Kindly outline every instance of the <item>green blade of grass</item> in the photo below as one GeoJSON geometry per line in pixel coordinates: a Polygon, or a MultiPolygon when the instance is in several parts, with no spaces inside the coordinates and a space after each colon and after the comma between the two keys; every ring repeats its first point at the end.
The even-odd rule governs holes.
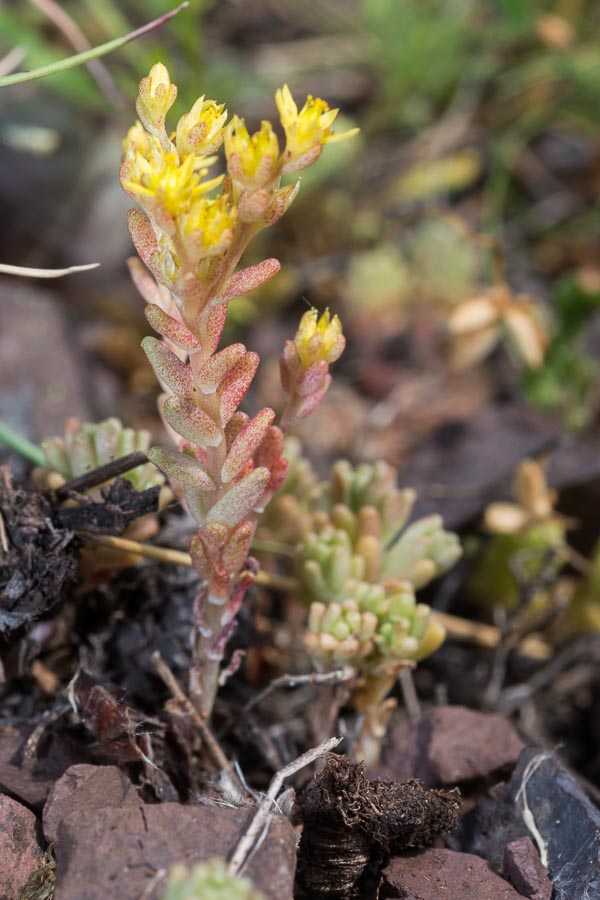
{"type": "Polygon", "coordinates": [[[179,13],[183,9],[188,7],[190,3],[186,0],[173,10],[122,37],[114,39],[99,46],[45,66],[26,72],[16,73],[0,77],[0,88],[34,80],[83,64],[111,52],[140,37],[156,29],[179,13]]]}
{"type": "Polygon", "coordinates": [[[24,437],[16,433],[6,424],[0,421],[0,442],[4,444],[17,453],[29,460],[37,466],[45,466],[45,457],[41,448],[24,437]]]}

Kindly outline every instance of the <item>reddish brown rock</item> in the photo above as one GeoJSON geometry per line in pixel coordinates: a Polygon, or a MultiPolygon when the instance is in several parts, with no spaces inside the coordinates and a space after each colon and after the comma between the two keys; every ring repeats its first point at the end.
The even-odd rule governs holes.
{"type": "Polygon", "coordinates": [[[38,746],[34,755],[30,757],[26,751],[26,741],[29,734],[23,733],[19,741],[12,728],[5,732],[4,728],[0,732],[0,792],[9,795],[30,807],[36,812],[41,812],[53,784],[71,766],[81,762],[85,759],[78,745],[63,736],[51,733],[43,737],[38,746]]]}
{"type": "Polygon", "coordinates": [[[399,898],[403,900],[440,900],[444,898],[451,900],[517,900],[521,897],[510,884],[490,870],[484,860],[476,856],[443,849],[428,849],[418,854],[394,858],[384,870],[380,898],[399,898]]]}
{"type": "MultiPolygon", "coordinates": [[[[55,900],[105,900],[109,897],[117,897],[121,900],[137,900],[160,870],[166,870],[177,861],[188,865],[217,856],[226,857],[231,853],[248,826],[255,810],[249,808],[228,808],[202,805],[188,806],[172,803],[134,807],[77,810],[62,821],[58,829],[56,884],[55,900]]],[[[267,835],[248,865],[246,873],[268,900],[292,900],[296,853],[296,834],[288,819],[277,815],[271,822],[267,835]]]]}
{"type": "Polygon", "coordinates": [[[59,823],[70,814],[80,809],[95,809],[105,807],[139,806],[140,802],[136,789],[126,776],[115,766],[98,766],[83,764],[72,766],[55,782],[43,810],[43,825],[44,835],[48,841],[56,840],[59,823]]]}
{"type": "Polygon", "coordinates": [[[526,836],[510,842],[505,848],[504,855],[504,871],[507,878],[520,893],[531,900],[551,900],[553,888],[546,869],[531,839],[526,836]]]}
{"type": "Polygon", "coordinates": [[[30,811],[8,796],[0,795],[0,900],[15,900],[20,889],[38,867],[41,861],[43,852],[38,839],[38,826],[36,818],[30,811]]]}
{"type": "Polygon", "coordinates": [[[477,712],[461,706],[446,706],[429,709],[418,722],[403,721],[394,727],[384,749],[382,761],[373,774],[381,777],[404,781],[415,776],[429,786],[445,786],[473,780],[489,778],[514,766],[524,745],[510,722],[502,715],[477,712]]]}

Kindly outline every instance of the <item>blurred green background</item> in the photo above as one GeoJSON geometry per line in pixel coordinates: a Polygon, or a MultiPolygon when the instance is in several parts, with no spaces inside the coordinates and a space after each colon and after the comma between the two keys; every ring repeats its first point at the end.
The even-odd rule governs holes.
{"type": "MultiPolygon", "coordinates": [[[[233,305],[232,327],[254,326],[257,347],[274,358],[288,329],[282,308],[294,322],[307,301],[341,311],[350,340],[345,379],[355,394],[377,402],[390,395],[400,378],[431,371],[446,379],[444,324],[452,308],[502,279],[541,302],[550,339],[545,366],[532,374],[510,371],[502,354],[493,357],[485,394],[472,400],[474,407],[507,390],[563,415],[569,428],[582,429],[596,418],[597,311],[600,304],[600,5],[592,0],[479,0],[191,0],[189,7],[157,31],[102,59],[99,74],[82,67],[0,92],[0,202],[3,212],[3,261],[25,265],[57,265],[98,260],[103,267],[85,282],[86,304],[73,301],[84,281],[58,288],[71,320],[87,325],[93,347],[134,391],[149,389],[133,347],[143,329],[141,307],[127,279],[123,260],[132,252],[123,218],[128,204],[116,181],[122,137],[132,120],[137,83],[155,61],[164,60],[180,90],[173,121],[201,94],[218,99],[253,125],[275,116],[273,90],[287,81],[299,99],[310,91],[342,109],[340,126],[359,124],[360,139],[328,147],[315,167],[303,175],[302,194],[287,217],[258,241],[253,256],[277,255],[285,265],[282,275],[260,295],[233,305]]],[[[162,0],[19,0],[0,7],[0,55],[21,47],[24,68],[32,68],[71,54],[78,39],[97,46],[173,8],[162,0]]]]}

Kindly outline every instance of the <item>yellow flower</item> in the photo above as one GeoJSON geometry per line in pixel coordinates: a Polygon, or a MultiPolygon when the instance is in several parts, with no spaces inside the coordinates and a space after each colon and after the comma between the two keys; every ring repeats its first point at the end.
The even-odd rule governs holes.
{"type": "Polygon", "coordinates": [[[250,135],[242,118],[235,116],[225,130],[225,149],[229,171],[233,178],[248,187],[260,188],[273,178],[276,172],[279,154],[279,142],[270,122],[262,121],[260,130],[250,135]]]}
{"type": "Polygon", "coordinates": [[[227,111],[222,104],[218,104],[213,100],[205,100],[203,95],[194,104],[189,112],[181,116],[177,126],[175,138],[177,149],[181,157],[193,154],[205,156],[214,152],[219,148],[223,140],[223,127],[227,118],[227,111]]]}
{"type": "Polygon", "coordinates": [[[230,244],[233,237],[233,230],[237,217],[237,211],[226,195],[213,199],[203,198],[195,203],[189,212],[180,219],[180,233],[184,241],[189,247],[191,251],[198,259],[218,255],[225,251],[230,244]]]}
{"type": "Polygon", "coordinates": [[[336,314],[331,320],[328,308],[319,318],[317,309],[312,309],[304,313],[294,340],[294,344],[299,358],[305,369],[321,359],[330,364],[337,360],[343,351],[345,344],[345,339],[342,333],[342,326],[339,318],[336,314]]]}
{"type": "Polygon", "coordinates": [[[126,155],[123,171],[122,186],[139,200],[141,205],[150,209],[160,206],[173,218],[186,213],[199,197],[219,184],[222,180],[222,176],[206,181],[201,180],[207,171],[206,167],[196,170],[198,162],[192,154],[181,163],[176,152],[163,153],[158,140],[150,138],[150,144],[142,147],[131,142],[126,155]]]}
{"type": "Polygon", "coordinates": [[[161,63],[157,63],[151,69],[149,75],[140,81],[136,107],[140,120],[149,132],[157,136],[164,134],[164,129],[166,114],[173,104],[177,96],[177,87],[171,83],[168,69],[161,63]]]}
{"type": "Polygon", "coordinates": [[[285,169],[289,171],[309,165],[317,159],[324,144],[344,140],[354,136],[360,129],[355,128],[339,134],[334,133],[332,127],[339,110],[330,108],[324,100],[309,95],[300,113],[287,84],[276,91],[275,100],[280,116],[280,120],[286,136],[285,169]]]}

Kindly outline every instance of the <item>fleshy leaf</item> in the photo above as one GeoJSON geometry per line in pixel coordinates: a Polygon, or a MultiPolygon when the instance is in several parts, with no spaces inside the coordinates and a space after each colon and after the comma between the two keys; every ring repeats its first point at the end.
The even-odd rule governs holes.
{"type": "Polygon", "coordinates": [[[127,217],[128,226],[133,243],[140,257],[145,264],[159,280],[161,276],[157,261],[158,247],[157,241],[150,221],[147,215],[138,208],[134,208],[129,210],[127,217]]]}
{"type": "Polygon", "coordinates": [[[319,359],[308,367],[296,383],[296,391],[299,396],[307,396],[319,390],[327,376],[329,368],[327,361],[323,359],[319,359]]]}
{"type": "Polygon", "coordinates": [[[248,462],[262,442],[273,421],[275,414],[271,408],[264,408],[239,432],[232,444],[221,472],[222,483],[227,483],[237,476],[248,462]]]}
{"type": "Polygon", "coordinates": [[[276,194],[265,214],[263,220],[266,225],[271,225],[278,221],[285,213],[289,208],[297,196],[300,186],[300,179],[295,182],[280,189],[276,194]]]}
{"type": "Polygon", "coordinates": [[[259,362],[258,354],[251,352],[247,352],[242,360],[234,366],[220,384],[220,404],[221,424],[226,425],[245,395],[255,375],[259,362]]]}
{"type": "Polygon", "coordinates": [[[141,296],[147,303],[160,305],[162,300],[162,289],[137,257],[131,257],[127,259],[127,264],[132,280],[141,296]]]}
{"type": "Polygon", "coordinates": [[[223,304],[219,304],[210,312],[206,326],[205,332],[206,352],[211,354],[215,353],[220,341],[224,326],[227,313],[227,306],[223,304]]]}
{"type": "Polygon", "coordinates": [[[203,490],[214,490],[215,486],[211,478],[201,465],[192,457],[186,454],[182,454],[169,448],[153,447],[148,451],[148,458],[167,475],[191,487],[203,490]]]}
{"type": "Polygon", "coordinates": [[[145,309],[145,315],[151,327],[166,339],[189,352],[198,349],[200,345],[198,341],[195,337],[184,325],[168,314],[159,306],[154,304],[149,304],[145,309]]]}
{"type": "Polygon", "coordinates": [[[173,396],[166,399],[164,406],[164,414],[167,421],[176,432],[183,437],[202,446],[218,446],[222,439],[222,433],[212,419],[194,403],[193,398],[173,396]]]}
{"type": "Polygon", "coordinates": [[[141,345],[159,379],[176,394],[189,394],[192,388],[192,376],[190,368],[171,351],[164,343],[153,337],[149,336],[143,339],[141,345]]]}
{"type": "Polygon", "coordinates": [[[240,481],[232,486],[210,511],[208,515],[208,522],[217,522],[232,527],[241,521],[256,507],[264,493],[265,488],[270,478],[269,470],[265,468],[258,468],[253,470],[240,481]]]}
{"type": "Polygon", "coordinates": [[[279,272],[281,266],[278,260],[273,258],[269,258],[258,264],[248,268],[241,270],[234,274],[228,282],[224,293],[221,299],[224,301],[229,301],[237,297],[245,294],[259,287],[267,282],[279,272]]]}
{"type": "Polygon", "coordinates": [[[243,359],[247,351],[243,344],[238,343],[229,346],[207,360],[198,373],[197,381],[201,391],[206,394],[214,393],[221,382],[236,363],[243,359]]]}

